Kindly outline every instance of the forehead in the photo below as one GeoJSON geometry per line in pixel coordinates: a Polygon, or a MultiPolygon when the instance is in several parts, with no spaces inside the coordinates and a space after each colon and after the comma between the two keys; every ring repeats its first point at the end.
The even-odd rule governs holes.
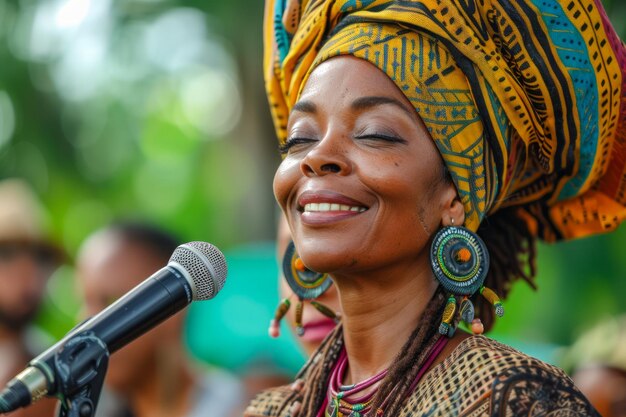
{"type": "Polygon", "coordinates": [[[113,235],[103,235],[91,240],[82,252],[78,262],[78,275],[84,286],[95,287],[115,293],[123,293],[133,288],[164,265],[151,250],[138,244],[133,243],[113,235]]]}
{"type": "Polygon", "coordinates": [[[346,100],[362,96],[387,96],[403,101],[407,106],[412,107],[404,95],[387,75],[375,66],[367,61],[349,55],[345,55],[332,58],[323,62],[312,71],[300,95],[300,100],[313,100],[317,98],[324,98],[323,102],[328,103],[330,98],[334,103],[339,99],[346,100]]]}

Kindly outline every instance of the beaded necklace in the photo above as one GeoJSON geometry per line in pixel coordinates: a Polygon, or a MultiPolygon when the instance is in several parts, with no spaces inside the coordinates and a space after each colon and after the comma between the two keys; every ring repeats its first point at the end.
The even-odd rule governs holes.
{"type": "MultiPolygon", "coordinates": [[[[323,415],[327,417],[365,417],[370,415],[372,401],[378,390],[378,386],[388,372],[388,368],[365,380],[355,384],[347,385],[342,384],[348,363],[348,357],[344,346],[331,373],[327,396],[318,416],[323,415]],[[366,394],[362,394],[366,389],[375,387],[366,394]]],[[[425,360],[418,372],[409,389],[409,393],[412,393],[421,378],[434,361],[448,341],[448,337],[440,337],[431,347],[425,360]]],[[[385,406],[395,390],[392,390],[376,412],[376,416],[382,415],[385,406]]]]}
{"type": "Polygon", "coordinates": [[[328,391],[329,402],[328,400],[327,414],[331,417],[347,416],[354,417],[360,417],[367,414],[371,407],[371,402],[378,389],[373,389],[368,393],[364,395],[359,395],[364,391],[378,384],[386,375],[388,370],[386,369],[375,375],[367,379],[356,384],[348,385],[342,385],[342,380],[344,377],[348,362],[347,354],[344,347],[341,352],[336,365],[331,373],[328,391]]]}

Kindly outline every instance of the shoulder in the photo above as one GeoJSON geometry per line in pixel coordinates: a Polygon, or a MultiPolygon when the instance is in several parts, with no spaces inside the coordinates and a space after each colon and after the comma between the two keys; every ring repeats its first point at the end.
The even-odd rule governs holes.
{"type": "Polygon", "coordinates": [[[504,344],[484,336],[471,336],[462,342],[445,361],[444,365],[456,367],[465,367],[494,375],[498,375],[505,371],[522,373],[526,374],[528,371],[539,370],[546,374],[551,374],[554,378],[569,379],[565,372],[554,366],[519,351],[510,346],[504,344]]]}
{"type": "Polygon", "coordinates": [[[529,356],[510,347],[481,336],[477,341],[474,349],[485,352],[495,363],[493,370],[493,379],[491,385],[491,416],[510,415],[525,415],[533,411],[546,415],[565,413],[572,416],[597,416],[598,414],[575,386],[569,376],[561,369],[529,356]]]}
{"type": "Polygon", "coordinates": [[[472,336],[461,343],[444,364],[458,372],[472,372],[472,378],[482,378],[486,384],[492,385],[497,381],[504,381],[527,378],[540,380],[544,379],[553,382],[559,381],[570,384],[571,380],[563,370],[519,351],[509,346],[483,336],[472,336]]]}
{"type": "Polygon", "coordinates": [[[445,361],[432,369],[425,377],[406,405],[410,408],[416,405],[413,399],[419,397],[429,399],[427,409],[435,415],[485,416],[528,415],[542,409],[542,415],[564,412],[569,416],[594,416],[598,415],[576,388],[569,377],[562,370],[500,343],[482,336],[473,336],[462,342],[445,361]]]}
{"type": "Polygon", "coordinates": [[[291,417],[292,415],[290,411],[291,404],[297,399],[297,394],[288,386],[282,386],[280,387],[272,388],[264,391],[257,395],[246,409],[244,413],[244,417],[274,417],[278,416],[285,417],[291,417]]]}

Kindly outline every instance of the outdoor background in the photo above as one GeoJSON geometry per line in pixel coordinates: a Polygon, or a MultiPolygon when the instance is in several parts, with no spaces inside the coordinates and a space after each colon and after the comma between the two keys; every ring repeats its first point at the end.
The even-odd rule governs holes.
{"type": "MultiPolygon", "coordinates": [[[[277,212],[270,184],[279,160],[262,83],[262,1],[224,0],[0,0],[0,178],[19,176],[28,179],[48,209],[52,235],[73,256],[86,235],[115,218],[137,218],[152,221],[178,234],[183,241],[206,240],[227,252],[231,270],[225,290],[216,300],[192,306],[188,339],[193,352],[202,359],[224,365],[239,372],[250,367],[280,366],[293,371],[301,360],[288,335],[277,342],[265,336],[276,299],[276,268],[272,243],[277,212]]],[[[512,291],[505,318],[499,320],[493,336],[550,360],[556,359],[553,347],[568,345],[585,329],[611,315],[626,311],[623,300],[626,295],[626,230],[623,226],[617,233],[553,246],[540,245],[536,294],[521,282],[512,291]]],[[[81,304],[74,287],[72,266],[62,267],[49,282],[49,295],[38,325],[53,338],[61,337],[76,321],[81,304]]],[[[622,37],[626,37],[626,0],[604,1],[607,12],[622,37]]]]}

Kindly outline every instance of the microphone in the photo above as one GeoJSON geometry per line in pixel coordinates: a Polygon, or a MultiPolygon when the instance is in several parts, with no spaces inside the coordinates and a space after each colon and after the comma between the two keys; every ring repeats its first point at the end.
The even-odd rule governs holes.
{"type": "MultiPolygon", "coordinates": [[[[100,339],[106,356],[116,351],[184,308],[195,300],[205,300],[213,298],[223,287],[227,272],[227,267],[223,254],[214,246],[205,242],[190,242],[177,247],[166,266],[155,273],[104,310],[81,324],[71,331],[60,341],[31,361],[26,369],[9,382],[0,395],[0,414],[5,413],[30,404],[45,396],[53,396],[58,393],[65,394],[61,385],[62,376],[57,374],[72,372],[66,368],[59,370],[55,361],[64,349],[69,350],[78,335],[82,334],[100,339]]],[[[81,352],[77,350],[77,358],[81,352]]]]}

